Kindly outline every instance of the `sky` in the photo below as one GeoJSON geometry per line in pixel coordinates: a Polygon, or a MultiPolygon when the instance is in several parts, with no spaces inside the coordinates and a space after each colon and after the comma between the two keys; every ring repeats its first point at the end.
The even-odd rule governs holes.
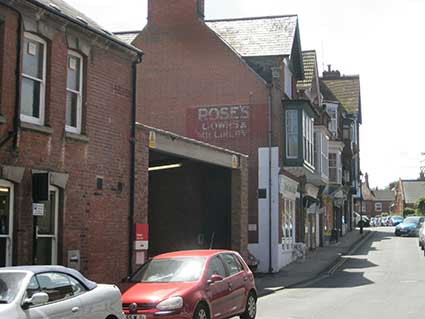
{"type": "MultiPolygon", "coordinates": [[[[416,179],[419,175],[420,160],[425,158],[421,153],[425,153],[425,109],[421,91],[425,89],[425,59],[421,59],[425,51],[425,42],[423,37],[425,4],[425,0],[236,0],[205,0],[206,12],[206,19],[275,15],[298,14],[302,47],[303,50],[317,50],[320,71],[329,64],[344,75],[360,74],[363,123],[360,132],[361,171],[369,174],[370,185],[382,188],[399,179],[416,179]]],[[[147,9],[147,0],[65,0],[110,31],[141,30],[146,23],[147,9]]]]}

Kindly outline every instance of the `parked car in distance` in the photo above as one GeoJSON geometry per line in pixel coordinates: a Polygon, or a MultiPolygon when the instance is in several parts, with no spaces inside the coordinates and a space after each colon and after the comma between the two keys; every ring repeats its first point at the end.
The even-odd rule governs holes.
{"type": "Polygon", "coordinates": [[[419,234],[419,230],[421,227],[424,221],[424,217],[422,216],[410,216],[406,218],[405,218],[403,222],[397,225],[395,229],[395,235],[398,236],[404,235],[409,236],[418,236],[419,234]]]}
{"type": "Polygon", "coordinates": [[[390,218],[391,227],[392,226],[396,226],[401,223],[402,223],[404,219],[402,218],[404,217],[397,215],[395,215],[390,218]]]}
{"type": "Polygon", "coordinates": [[[76,270],[60,266],[20,266],[15,267],[0,268],[0,318],[27,319],[59,318],[64,319],[91,319],[96,318],[107,319],[122,319],[121,293],[117,286],[97,284],[87,279],[76,270]]]}
{"type": "Polygon", "coordinates": [[[385,216],[381,218],[381,226],[388,226],[388,221],[390,217],[389,216],[385,216]]]}
{"type": "Polygon", "coordinates": [[[257,292],[256,291],[254,277],[248,266],[237,252],[222,250],[190,250],[163,254],[155,257],[138,269],[129,279],[134,284],[122,294],[123,309],[127,319],[150,319],[154,318],[173,319],[210,319],[228,318],[237,315],[244,319],[254,319],[256,315],[257,292]]]}
{"type": "Polygon", "coordinates": [[[369,218],[365,215],[362,215],[362,216],[358,213],[357,212],[353,212],[353,217],[354,225],[356,225],[356,227],[360,227],[361,223],[361,219],[363,222],[363,227],[368,227],[370,226],[370,222],[369,218]]]}
{"type": "Polygon", "coordinates": [[[419,231],[419,247],[423,250],[425,250],[425,222],[421,227],[419,231]]]}

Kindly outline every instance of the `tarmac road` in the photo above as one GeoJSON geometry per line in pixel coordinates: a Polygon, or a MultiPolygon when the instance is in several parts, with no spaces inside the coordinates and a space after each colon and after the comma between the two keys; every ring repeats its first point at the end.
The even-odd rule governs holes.
{"type": "Polygon", "coordinates": [[[343,257],[344,262],[340,263],[329,272],[302,286],[290,289],[285,289],[258,299],[257,319],[360,319],[425,318],[425,259],[423,251],[418,247],[418,238],[394,237],[394,227],[374,228],[375,232],[353,255],[343,257]]]}

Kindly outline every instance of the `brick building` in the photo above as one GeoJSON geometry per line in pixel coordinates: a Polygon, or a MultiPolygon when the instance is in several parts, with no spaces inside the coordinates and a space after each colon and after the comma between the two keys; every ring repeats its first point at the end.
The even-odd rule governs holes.
{"type": "Polygon", "coordinates": [[[147,54],[142,67],[139,71],[138,120],[143,124],[163,128],[171,132],[249,155],[248,166],[249,173],[248,210],[249,226],[240,235],[249,237],[249,248],[260,260],[260,271],[277,271],[291,259],[295,236],[295,216],[296,202],[299,198],[298,181],[294,176],[283,172],[284,135],[283,108],[286,102],[297,97],[295,87],[296,81],[303,78],[301,47],[297,16],[286,16],[204,21],[204,0],[150,0],[148,4],[148,23],[143,31],[116,34],[123,39],[142,49],[147,54]]]}
{"type": "Polygon", "coordinates": [[[95,280],[118,282],[128,273],[129,253],[130,172],[131,148],[130,144],[133,101],[132,65],[140,61],[141,51],[121,41],[81,13],[60,1],[2,1],[0,7],[0,266],[24,264],[61,264],[76,267],[95,280]]]}
{"type": "Polygon", "coordinates": [[[405,208],[410,208],[415,209],[417,201],[422,197],[425,197],[425,177],[422,172],[417,180],[404,180],[400,179],[396,184],[394,189],[395,193],[395,202],[394,211],[398,214],[403,215],[405,208]]]}

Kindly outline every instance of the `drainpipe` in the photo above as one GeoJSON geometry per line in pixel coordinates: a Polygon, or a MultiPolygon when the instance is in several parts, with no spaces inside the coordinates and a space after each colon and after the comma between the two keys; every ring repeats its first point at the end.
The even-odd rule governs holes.
{"type": "Polygon", "coordinates": [[[134,201],[135,197],[135,171],[136,165],[135,161],[136,145],[136,117],[137,77],[137,67],[142,61],[143,54],[138,53],[137,58],[132,64],[132,95],[131,118],[131,125],[130,148],[130,192],[129,215],[129,236],[128,249],[129,253],[128,268],[128,273],[129,277],[132,273],[133,257],[134,225],[134,221],[135,209],[134,201]]]}
{"type": "Polygon", "coordinates": [[[13,137],[14,139],[14,146],[16,150],[17,144],[17,138],[20,126],[20,102],[21,78],[21,52],[22,34],[22,30],[23,20],[21,12],[12,6],[6,3],[2,0],[0,0],[0,5],[4,6],[13,11],[18,15],[17,43],[16,44],[16,64],[15,77],[16,75],[15,84],[15,111],[13,123],[13,131],[9,132],[8,136],[0,139],[0,148],[4,145],[13,137]]]}
{"type": "Polygon", "coordinates": [[[269,205],[269,273],[273,273],[272,260],[272,167],[271,169],[272,163],[272,84],[267,84],[268,92],[268,110],[267,114],[268,120],[268,146],[269,154],[268,177],[269,175],[268,183],[269,195],[268,193],[269,205]]]}

